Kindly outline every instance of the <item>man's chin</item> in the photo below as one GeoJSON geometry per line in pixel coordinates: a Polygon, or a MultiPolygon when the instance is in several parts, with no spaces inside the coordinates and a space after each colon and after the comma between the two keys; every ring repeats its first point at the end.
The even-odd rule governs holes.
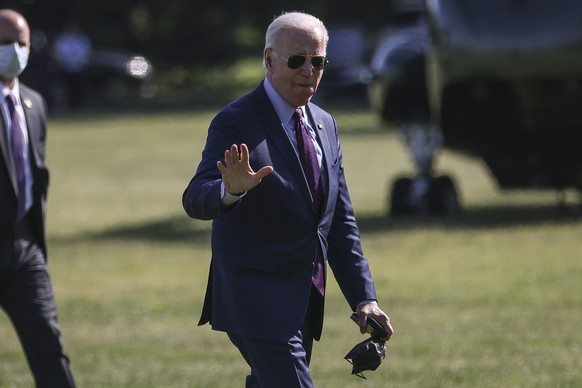
{"type": "Polygon", "coordinates": [[[304,102],[299,105],[304,105],[308,103],[313,97],[316,91],[312,90],[308,93],[303,93],[302,95],[298,96],[298,100],[304,102]]]}

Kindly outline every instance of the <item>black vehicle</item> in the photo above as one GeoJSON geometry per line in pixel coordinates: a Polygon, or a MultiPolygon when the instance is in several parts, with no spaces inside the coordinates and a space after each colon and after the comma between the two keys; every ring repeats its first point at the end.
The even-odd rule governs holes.
{"type": "Polygon", "coordinates": [[[95,50],[92,55],[88,71],[91,82],[91,86],[94,91],[104,91],[113,94],[119,94],[123,95],[132,94],[138,97],[151,97],[155,92],[155,87],[153,83],[153,75],[154,69],[151,61],[143,56],[127,52],[108,50],[95,50]]]}
{"type": "MultiPolygon", "coordinates": [[[[86,93],[92,96],[100,95],[103,99],[120,98],[145,98],[153,96],[156,91],[154,79],[154,67],[150,60],[140,55],[128,52],[108,49],[94,49],[92,53],[82,80],[82,86],[86,93]]],[[[37,90],[43,95],[51,108],[59,109],[66,105],[71,99],[70,91],[67,89],[58,64],[54,57],[47,35],[42,31],[31,31],[31,51],[27,67],[19,78],[25,83],[37,90]]]]}
{"type": "Polygon", "coordinates": [[[582,2],[574,0],[427,0],[425,9],[420,13],[424,31],[415,41],[417,50],[405,50],[411,46],[399,45],[389,56],[402,58],[410,53],[390,79],[378,71],[374,88],[383,88],[385,97],[393,94],[396,101],[400,95],[397,89],[416,90],[418,99],[404,109],[392,111],[388,98],[374,98],[384,104],[383,117],[389,123],[405,127],[419,122],[421,144],[433,144],[423,158],[431,163],[418,166],[419,173],[413,178],[404,178],[395,183],[392,195],[392,212],[397,215],[413,212],[419,208],[434,212],[447,212],[458,209],[454,184],[449,177],[435,177],[432,168],[432,159],[441,142],[443,146],[480,158],[484,161],[502,189],[582,189],[582,69],[582,2]],[[414,198],[414,185],[420,186],[425,185],[424,196],[414,198]],[[415,107],[415,115],[407,114],[415,107]]]}

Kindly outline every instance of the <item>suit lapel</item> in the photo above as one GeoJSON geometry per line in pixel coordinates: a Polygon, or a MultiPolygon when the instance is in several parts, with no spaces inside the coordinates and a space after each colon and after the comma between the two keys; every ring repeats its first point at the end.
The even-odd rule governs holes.
{"type": "Polygon", "coordinates": [[[38,153],[36,141],[38,137],[36,132],[41,128],[36,121],[38,116],[32,114],[33,110],[37,108],[33,104],[31,99],[28,94],[28,91],[21,85],[20,89],[20,93],[21,103],[23,108],[24,114],[24,118],[26,125],[28,137],[29,147],[29,162],[31,165],[38,165],[38,153]]]}
{"type": "Polygon", "coordinates": [[[281,123],[279,118],[272,104],[268,98],[263,86],[261,85],[257,91],[257,95],[258,110],[265,119],[263,129],[275,147],[281,155],[293,177],[299,184],[304,195],[315,212],[315,210],[307,182],[302,170],[300,162],[293,146],[281,123]]]}
{"type": "Polygon", "coordinates": [[[317,134],[317,140],[322,150],[323,157],[321,169],[321,180],[323,196],[324,201],[321,209],[325,209],[329,200],[328,196],[329,194],[329,175],[331,159],[331,155],[333,155],[329,138],[327,132],[324,128],[324,122],[318,117],[310,106],[312,104],[308,104],[307,114],[311,121],[317,134]]]}
{"type": "Polygon", "coordinates": [[[12,152],[8,136],[8,125],[5,119],[4,111],[2,114],[2,120],[0,120],[0,127],[1,131],[0,136],[0,146],[5,164],[9,174],[11,182],[13,188],[15,193],[17,192],[17,185],[16,178],[14,173],[14,169],[12,156],[12,152]]]}

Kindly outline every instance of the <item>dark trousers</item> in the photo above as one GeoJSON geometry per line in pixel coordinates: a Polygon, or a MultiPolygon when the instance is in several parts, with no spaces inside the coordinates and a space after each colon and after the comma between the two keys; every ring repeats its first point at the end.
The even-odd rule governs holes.
{"type": "Polygon", "coordinates": [[[0,305],[7,313],[18,335],[35,381],[38,388],[66,388],[75,386],[68,360],[63,351],[53,291],[45,259],[42,251],[36,244],[20,240],[15,243],[16,253],[11,266],[4,266],[0,272],[0,305]]]}
{"type": "Polygon", "coordinates": [[[246,379],[245,388],[313,388],[313,383],[309,371],[309,365],[311,358],[314,339],[312,334],[311,323],[311,308],[310,308],[301,329],[287,341],[275,341],[251,339],[242,337],[228,333],[229,339],[239,350],[245,360],[251,368],[251,373],[246,379]]]}

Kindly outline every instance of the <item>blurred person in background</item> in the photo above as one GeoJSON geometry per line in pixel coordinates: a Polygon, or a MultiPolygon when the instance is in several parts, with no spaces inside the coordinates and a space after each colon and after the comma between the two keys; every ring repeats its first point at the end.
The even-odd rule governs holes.
{"type": "Polygon", "coordinates": [[[183,206],[189,217],[212,221],[212,254],[209,279],[200,324],[211,323],[213,330],[224,331],[250,366],[251,372],[246,381],[246,387],[313,387],[309,369],[313,342],[320,339],[322,332],[326,275],[328,263],[351,309],[358,314],[361,333],[365,333],[367,317],[373,317],[386,329],[388,339],[393,332],[389,317],[378,306],[376,292],[367,260],[362,252],[360,236],[345,179],[337,125],[333,117],[310,101],[317,89],[327,63],[326,53],[328,38],[327,29],[319,19],[301,12],[289,12],[276,18],[267,29],[263,61],[267,76],[255,90],[226,106],[211,122],[201,162],[183,195],[183,206]]]}
{"type": "Polygon", "coordinates": [[[67,103],[69,108],[75,109],[85,104],[85,90],[88,86],[87,78],[88,68],[90,63],[92,52],[92,46],[91,41],[87,35],[82,32],[79,22],[71,22],[63,32],[57,36],[54,46],[54,55],[59,71],[59,75],[63,82],[65,87],[67,103]]]}
{"type": "Polygon", "coordinates": [[[46,252],[45,213],[49,175],[45,162],[46,120],[46,104],[40,94],[19,82],[18,76],[26,68],[30,46],[30,29],[23,16],[12,10],[0,8],[0,88],[2,92],[0,106],[0,305],[8,315],[18,335],[37,387],[58,388],[74,387],[74,381],[69,366],[69,361],[63,351],[62,339],[57,319],[56,305],[47,265],[46,252]]]}

